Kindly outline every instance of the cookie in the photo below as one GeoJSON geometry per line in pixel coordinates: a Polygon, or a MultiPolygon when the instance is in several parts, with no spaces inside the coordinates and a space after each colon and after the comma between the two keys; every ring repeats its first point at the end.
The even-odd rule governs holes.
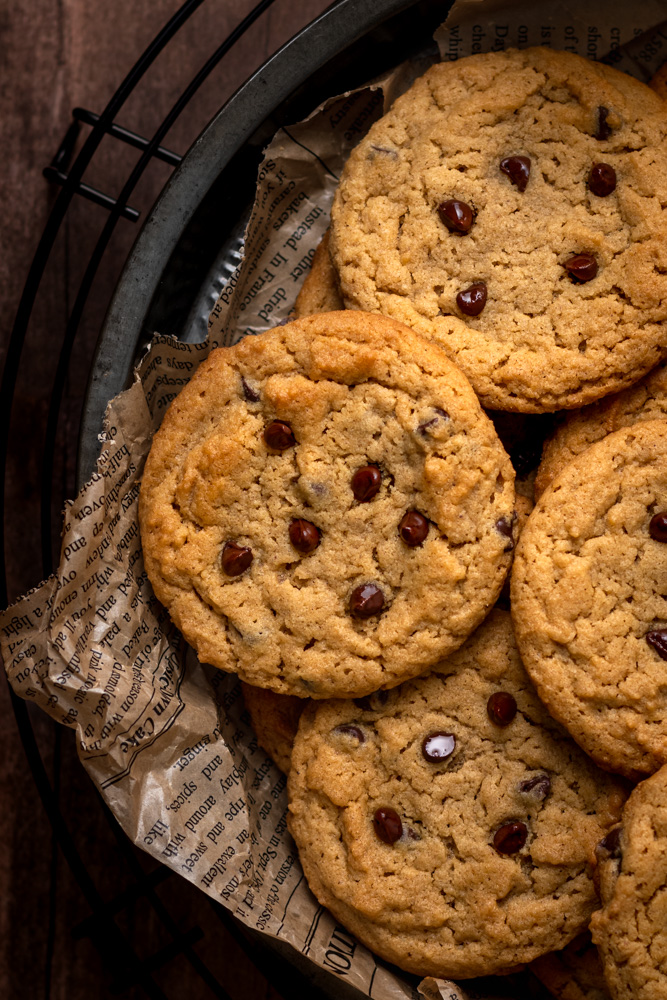
{"type": "Polygon", "coordinates": [[[528,49],[482,54],[433,66],[370,130],[346,163],[332,209],[331,248],[346,306],[390,315],[441,344],[470,380],[485,408],[537,413],[577,407],[634,383],[661,360],[667,349],[667,217],[667,119],[661,99],[645,85],[617,71],[563,51],[528,49]]]}
{"type": "Polygon", "coordinates": [[[307,701],[293,696],[281,695],[269,690],[242,683],[241,687],[245,705],[250,717],[252,727],[258,739],[259,744],[268,754],[280,770],[287,774],[290,768],[291,751],[298,727],[300,716],[307,701]]]}
{"type": "Polygon", "coordinates": [[[370,949],[409,972],[459,979],[505,971],[564,945],[585,927],[597,902],[589,867],[595,845],[620,814],[624,794],[617,779],[600,771],[567,736],[541,704],[523,668],[513,638],[510,615],[496,609],[469,641],[431,674],[360,701],[335,700],[311,705],[304,711],[293,750],[289,782],[290,826],[309,885],[320,902],[370,949]]]}
{"type": "Polygon", "coordinates": [[[530,970],[542,983],[557,1000],[609,1000],[603,969],[598,950],[592,942],[590,933],[586,932],[578,936],[561,951],[545,955],[530,963],[530,970]]]}
{"type": "Polygon", "coordinates": [[[574,738],[601,765],[633,779],[653,772],[667,761],[667,476],[667,421],[648,421],[612,433],[573,460],[545,491],[531,514],[518,542],[511,578],[512,611],[520,653],[543,701],[574,738]]]}
{"type": "Polygon", "coordinates": [[[641,421],[667,418],[667,364],[661,364],[634,386],[574,412],[566,417],[546,443],[534,482],[535,498],[539,497],[565,466],[594,443],[612,432],[641,421]]]}
{"type": "Polygon", "coordinates": [[[314,313],[343,310],[344,306],[340,293],[337,275],[331,259],[329,248],[329,232],[328,229],[316,250],[310,268],[295,303],[294,314],[297,319],[314,313]]]}
{"type": "Polygon", "coordinates": [[[394,321],[358,312],[319,313],[212,352],[170,407],[152,445],[143,478],[139,514],[146,569],[155,592],[202,661],[239,674],[244,681],[289,695],[318,697],[363,695],[420,673],[461,644],[494,604],[512,558],[514,517],[513,469],[467,381],[440,349],[394,321]]]}
{"type": "Polygon", "coordinates": [[[622,826],[606,837],[599,847],[602,908],[594,914],[591,923],[593,939],[599,949],[609,990],[614,1000],[665,1000],[667,996],[667,766],[640,784],[630,797],[624,810],[622,826]]]}
{"type": "Polygon", "coordinates": [[[656,92],[662,100],[667,100],[667,63],[664,63],[656,72],[649,82],[648,86],[656,92]]]}

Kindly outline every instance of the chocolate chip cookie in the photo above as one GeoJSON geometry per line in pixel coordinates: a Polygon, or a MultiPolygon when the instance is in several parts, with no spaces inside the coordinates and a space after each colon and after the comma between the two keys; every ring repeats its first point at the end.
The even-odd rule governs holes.
{"type": "Polygon", "coordinates": [[[519,539],[511,579],[512,610],[520,653],[539,693],[554,716],[567,727],[574,739],[602,766],[634,779],[653,772],[667,761],[667,421],[647,421],[612,433],[570,462],[539,499],[519,539]]]}
{"type": "Polygon", "coordinates": [[[545,445],[534,483],[535,497],[539,497],[553,480],[571,460],[608,434],[641,421],[667,418],[667,364],[661,364],[635,385],[623,391],[569,414],[560,424],[545,445]]]}
{"type": "Polygon", "coordinates": [[[530,970],[543,984],[557,1000],[609,1000],[603,969],[598,950],[592,942],[590,933],[586,932],[578,936],[561,951],[545,955],[530,963],[530,970]]]}
{"type": "Polygon", "coordinates": [[[251,724],[260,745],[268,754],[280,770],[287,774],[290,768],[291,752],[302,711],[307,702],[297,697],[279,694],[273,691],[242,683],[242,691],[244,702],[250,716],[251,724]]]}
{"type": "Polygon", "coordinates": [[[371,130],[349,157],[333,204],[331,247],[346,306],[390,315],[441,344],[469,378],[484,407],[533,413],[579,406],[634,383],[663,358],[667,347],[667,127],[663,101],[645,85],[606,66],[563,51],[528,49],[483,54],[432,66],[371,130]]]}
{"type": "Polygon", "coordinates": [[[591,923],[593,939],[599,948],[610,993],[615,1000],[665,1000],[667,996],[667,766],[652,777],[640,783],[629,798],[623,813],[622,825],[605,838],[599,848],[602,909],[594,914],[591,923]]]}
{"type": "Polygon", "coordinates": [[[338,920],[378,955],[415,974],[465,978],[506,970],[563,946],[585,927],[597,902],[589,867],[595,844],[620,815],[624,794],[617,779],[600,771],[550,716],[537,697],[516,651],[509,614],[496,609],[463,647],[429,675],[361,701],[336,700],[306,707],[294,746],[289,781],[290,825],[311,890],[338,920]]]}
{"type": "Polygon", "coordinates": [[[655,91],[663,100],[667,100],[667,63],[664,63],[656,72],[649,82],[649,87],[655,91]]]}
{"type": "Polygon", "coordinates": [[[390,319],[351,311],[310,316],[211,353],[171,406],[153,442],[143,478],[140,503],[140,527],[147,571],[156,593],[203,662],[237,673],[248,683],[303,697],[363,695],[420,673],[463,642],[495,602],[508,569],[514,542],[514,474],[507,456],[465,377],[453,366],[441,348],[390,319]]]}
{"type": "Polygon", "coordinates": [[[342,310],[344,306],[340,292],[337,275],[330,256],[329,243],[330,236],[328,229],[316,250],[312,260],[311,268],[306,277],[295,303],[294,314],[296,319],[316,313],[342,310]]]}

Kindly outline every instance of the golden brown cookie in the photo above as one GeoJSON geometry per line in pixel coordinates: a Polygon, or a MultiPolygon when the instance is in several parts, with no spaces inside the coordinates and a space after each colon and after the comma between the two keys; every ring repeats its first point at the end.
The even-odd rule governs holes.
{"type": "Polygon", "coordinates": [[[531,963],[529,968],[557,1000],[609,1000],[603,969],[598,950],[592,942],[589,931],[577,937],[561,951],[542,956],[531,963]]]}
{"type": "Polygon", "coordinates": [[[622,826],[606,836],[599,848],[602,908],[594,914],[591,923],[593,939],[600,951],[608,987],[613,1000],[667,1000],[667,766],[652,777],[640,783],[629,798],[623,813],[622,826]]]}
{"type": "Polygon", "coordinates": [[[560,50],[530,49],[482,54],[433,66],[374,125],[352,153],[343,172],[332,210],[331,249],[346,306],[390,315],[440,343],[469,378],[484,407],[533,413],[577,407],[634,383],[661,360],[667,349],[667,164],[667,119],[662,101],[644,84],[608,67],[560,50]]]}
{"type": "Polygon", "coordinates": [[[536,500],[568,463],[592,444],[617,430],[641,421],[667,418],[667,364],[661,364],[634,386],[567,415],[545,444],[534,485],[536,500]]]}
{"type": "Polygon", "coordinates": [[[253,684],[300,697],[359,696],[419,674],[462,643],[495,602],[512,558],[514,513],[513,469],[467,381],[441,349],[394,321],[356,311],[313,315],[212,352],[170,407],[154,440],[144,473],[140,501],[140,523],[146,568],[156,593],[200,658],[253,684]]]}
{"type": "Polygon", "coordinates": [[[667,63],[664,63],[656,72],[648,84],[663,100],[667,100],[667,63]]]}
{"type": "Polygon", "coordinates": [[[654,772],[667,760],[667,421],[647,421],[608,435],[570,462],[539,499],[519,539],[510,581],[512,614],[521,655],[543,701],[574,738],[600,765],[633,779],[654,772]]]}
{"type": "Polygon", "coordinates": [[[259,744],[268,754],[281,771],[287,774],[290,768],[291,751],[302,711],[307,702],[303,699],[292,696],[278,694],[273,691],[256,687],[242,682],[241,687],[245,705],[249,713],[252,727],[258,739],[259,744]]]}
{"type": "Polygon", "coordinates": [[[538,698],[520,662],[508,613],[495,610],[463,647],[429,675],[364,700],[312,703],[304,712],[294,746],[289,780],[290,826],[310,888],[339,921],[382,958],[418,975],[466,978],[507,970],[565,945],[586,926],[597,901],[590,870],[595,844],[619,816],[625,793],[616,779],[600,771],[551,717],[538,698]]]}
{"type": "Polygon", "coordinates": [[[328,229],[316,250],[312,261],[311,268],[306,277],[296,300],[294,312],[295,318],[299,318],[321,312],[338,311],[344,309],[344,304],[341,297],[338,280],[331,258],[329,248],[329,233],[328,229]]]}

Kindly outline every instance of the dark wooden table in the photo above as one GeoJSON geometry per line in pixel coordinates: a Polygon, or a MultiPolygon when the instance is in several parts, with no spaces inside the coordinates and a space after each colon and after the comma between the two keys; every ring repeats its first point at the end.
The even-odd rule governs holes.
{"type": "MultiPolygon", "coordinates": [[[[0,176],[0,201],[4,205],[0,238],[0,349],[3,359],[24,280],[57,192],[41,176],[62,140],[76,105],[99,112],[150,40],[179,7],[177,0],[116,0],[108,5],[91,0],[5,0],[0,26],[3,61],[0,95],[0,132],[6,165],[0,176]]],[[[0,992],[3,1000],[131,998],[148,996],[144,988],[118,975],[120,963],[104,963],[94,939],[99,923],[89,923],[90,908],[62,855],[53,844],[51,828],[26,762],[4,677],[0,681],[0,992]]],[[[128,904],[111,917],[132,942],[139,959],[170,949],[174,931],[159,918],[160,899],[178,916],[178,931],[194,931],[191,958],[204,962],[233,998],[280,998],[219,920],[203,894],[174,875],[155,886],[158,908],[132,896],[133,878],[119,858],[123,851],[76,757],[70,732],[58,736],[48,718],[30,712],[49,778],[57,786],[61,811],[68,819],[73,841],[102,899],[113,899],[127,887],[128,904]]],[[[76,198],[58,238],[35,306],[25,348],[30,365],[17,386],[11,426],[23,439],[10,458],[6,502],[26,515],[5,540],[9,599],[40,582],[45,566],[36,524],[42,445],[48,405],[44,385],[85,265],[105,219],[105,209],[76,198]]],[[[136,96],[130,97],[118,121],[147,137],[218,44],[254,6],[252,0],[207,0],[148,74],[136,96]]],[[[258,65],[329,4],[327,0],[277,0],[221,63],[170,132],[165,145],[182,154],[224,102],[258,65]]],[[[77,431],[88,366],[108,300],[138,228],[124,221],[118,228],[87,305],[68,378],[56,445],[53,488],[68,497],[74,493],[77,431]]],[[[85,176],[86,182],[110,194],[118,192],[137,153],[108,137],[85,176]]],[[[182,952],[167,960],[153,975],[168,996],[207,1000],[216,995],[182,952]]],[[[170,173],[170,167],[155,161],[142,180],[131,201],[145,216],[170,173]]],[[[151,860],[137,852],[133,861],[138,873],[156,868],[151,860]]],[[[54,513],[54,538],[58,538],[58,513],[54,513]]]]}

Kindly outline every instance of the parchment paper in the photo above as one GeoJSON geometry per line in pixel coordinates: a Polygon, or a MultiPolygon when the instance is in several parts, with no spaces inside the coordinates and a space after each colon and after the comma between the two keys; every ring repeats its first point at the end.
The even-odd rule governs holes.
{"type": "MultiPolygon", "coordinates": [[[[426,997],[466,1000],[460,986],[429,978],[420,985],[377,960],[316,903],[306,884],[286,824],[286,781],[260,748],[249,726],[236,678],[200,665],[152,594],[143,566],[137,519],[137,503],[143,463],[165,409],[213,346],[231,343],[285,321],[329,219],[329,210],[338,176],[349,151],[388,104],[428,63],[428,59],[402,68],[378,86],[330,100],[307,120],[278,132],[260,167],[255,205],[246,234],[244,260],[225,287],[210,317],[208,342],[190,346],[159,335],[137,369],[133,386],[109,403],[97,472],[65,511],[60,566],[55,574],[0,615],[0,645],[9,679],[17,694],[40,705],[55,720],[74,729],[81,761],[131,840],[208,893],[251,927],[278,937],[366,994],[380,1000],[426,997]]],[[[590,2],[571,9],[563,3],[502,3],[497,0],[458,0],[437,38],[442,58],[454,59],[470,53],[519,45],[547,44],[611,62],[644,80],[667,58],[667,30],[658,24],[666,10],[659,0],[636,4],[590,2]],[[658,23],[649,36],[636,37],[658,23]]]]}

